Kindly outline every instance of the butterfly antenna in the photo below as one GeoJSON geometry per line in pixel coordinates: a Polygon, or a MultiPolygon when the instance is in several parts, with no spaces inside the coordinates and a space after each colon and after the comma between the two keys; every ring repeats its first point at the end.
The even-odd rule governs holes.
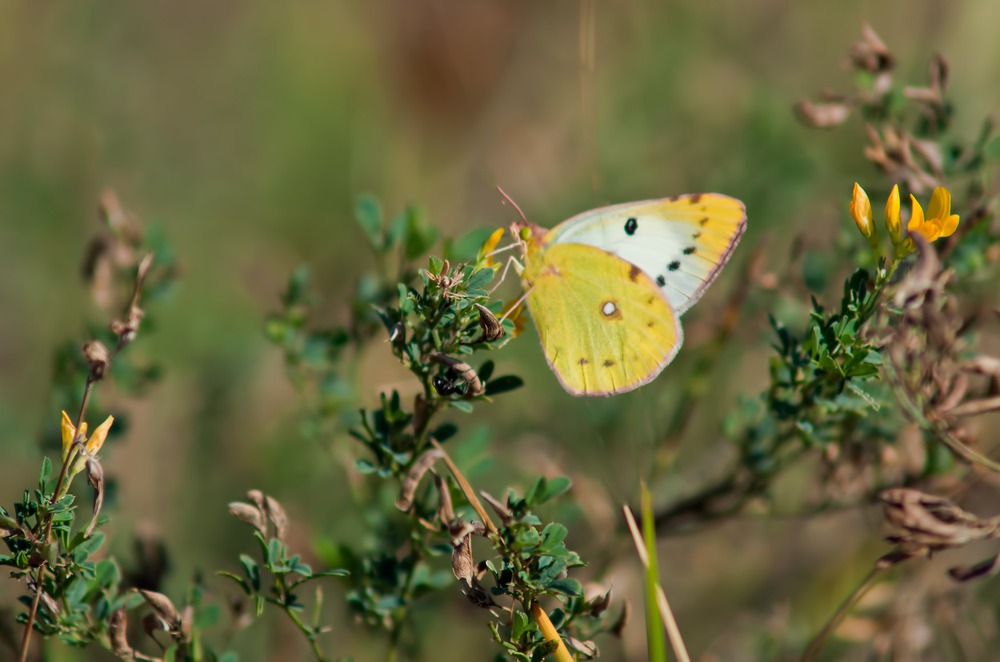
{"type": "Polygon", "coordinates": [[[497,184],[497,189],[505,199],[508,202],[515,208],[526,225],[528,222],[525,215],[521,209],[513,199],[497,184]]]}

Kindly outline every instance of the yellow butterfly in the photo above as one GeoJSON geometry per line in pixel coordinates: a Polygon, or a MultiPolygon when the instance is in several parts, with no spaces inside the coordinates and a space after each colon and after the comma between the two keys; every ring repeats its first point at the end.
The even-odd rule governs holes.
{"type": "Polygon", "coordinates": [[[698,300],[728,260],[747,227],[745,207],[741,201],[721,194],[693,194],[603,207],[574,216],[550,230],[526,222],[514,224],[514,233],[523,253],[522,283],[547,361],[566,390],[575,395],[608,396],[634,389],[653,380],[679,351],[683,336],[678,317],[698,300]]]}

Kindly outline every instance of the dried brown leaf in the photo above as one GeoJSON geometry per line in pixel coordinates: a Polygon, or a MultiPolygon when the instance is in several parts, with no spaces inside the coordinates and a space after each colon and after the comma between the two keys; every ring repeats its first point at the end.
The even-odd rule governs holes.
{"type": "Polygon", "coordinates": [[[808,126],[815,128],[832,128],[842,124],[849,118],[852,107],[848,104],[837,102],[817,103],[806,100],[801,100],[793,108],[801,121],[808,126]]]}
{"type": "Polygon", "coordinates": [[[891,70],[895,63],[894,58],[886,45],[880,38],[871,26],[866,23],[862,25],[862,38],[850,48],[850,58],[855,67],[859,68],[872,73],[877,73],[891,70]]]}
{"type": "Polygon", "coordinates": [[[947,499],[923,493],[917,490],[908,488],[894,488],[881,493],[880,498],[884,505],[884,515],[891,529],[888,540],[900,546],[901,550],[915,555],[963,545],[973,541],[995,536],[998,524],[996,520],[983,520],[963,510],[947,499]]]}
{"type": "Polygon", "coordinates": [[[971,566],[958,566],[950,568],[948,571],[949,576],[956,581],[963,582],[975,580],[984,578],[993,574],[996,569],[998,560],[1000,560],[1000,555],[996,555],[988,558],[978,563],[971,566]]]}

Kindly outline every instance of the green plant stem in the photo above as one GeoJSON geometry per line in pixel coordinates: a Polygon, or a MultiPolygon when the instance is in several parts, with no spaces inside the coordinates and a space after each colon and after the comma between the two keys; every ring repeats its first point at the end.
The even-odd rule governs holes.
{"type": "Polygon", "coordinates": [[[284,610],[292,621],[305,636],[309,642],[312,651],[318,662],[327,662],[327,658],[324,657],[314,632],[309,627],[304,624],[295,611],[289,607],[282,605],[284,610]]]}
{"type": "Polygon", "coordinates": [[[817,635],[812,640],[801,658],[801,662],[809,662],[814,659],[822,648],[830,634],[835,630],[849,611],[874,584],[877,577],[883,569],[876,565],[866,576],[858,586],[841,604],[833,615],[826,623],[817,635]]]}
{"type": "MultiPolygon", "coordinates": [[[[397,658],[401,634],[404,622],[408,612],[408,605],[412,595],[412,585],[416,569],[422,559],[418,549],[412,547],[412,540],[411,547],[412,560],[405,576],[400,596],[404,606],[395,613],[392,618],[393,626],[390,632],[389,650],[387,656],[393,660],[397,658]]],[[[411,517],[411,538],[414,533],[414,521],[411,517]]]]}

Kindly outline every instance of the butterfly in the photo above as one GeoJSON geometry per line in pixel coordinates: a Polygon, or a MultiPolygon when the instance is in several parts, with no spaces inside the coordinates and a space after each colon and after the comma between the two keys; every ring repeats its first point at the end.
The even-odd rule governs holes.
{"type": "Polygon", "coordinates": [[[573,395],[608,396],[636,389],[654,379],[677,354],[684,338],[678,318],[700,298],[732,255],[748,223],[744,204],[735,198],[713,193],[684,195],[615,205],[583,212],[549,230],[530,223],[515,223],[512,229],[522,251],[524,263],[519,272],[546,359],[564,388],[573,395]]]}

